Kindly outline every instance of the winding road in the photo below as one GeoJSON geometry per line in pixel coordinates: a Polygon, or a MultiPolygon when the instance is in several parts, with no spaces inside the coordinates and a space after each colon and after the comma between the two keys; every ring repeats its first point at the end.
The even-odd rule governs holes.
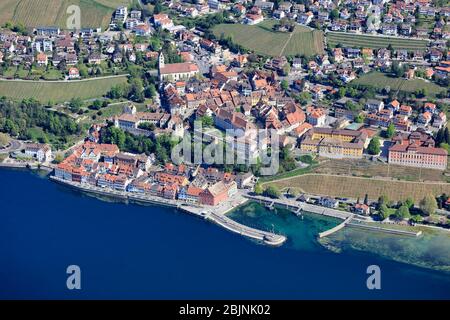
{"type": "Polygon", "coordinates": [[[16,140],[11,140],[9,145],[8,146],[4,148],[0,148],[0,154],[8,154],[12,152],[14,152],[21,149],[23,145],[24,144],[20,141],[16,140]]]}

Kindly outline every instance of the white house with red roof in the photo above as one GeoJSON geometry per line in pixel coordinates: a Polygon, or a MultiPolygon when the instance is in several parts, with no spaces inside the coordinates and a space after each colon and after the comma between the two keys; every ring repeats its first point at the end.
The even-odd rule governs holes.
{"type": "Polygon", "coordinates": [[[173,22],[169,17],[167,14],[161,13],[159,14],[155,14],[153,17],[153,19],[155,27],[161,27],[162,29],[166,29],[170,28],[174,26],[173,22]]]}
{"type": "Polygon", "coordinates": [[[325,125],[326,117],[326,116],[325,112],[323,108],[318,108],[310,107],[308,108],[307,109],[307,122],[311,124],[312,126],[316,126],[320,127],[325,125]]]}
{"type": "Polygon", "coordinates": [[[47,55],[41,52],[42,53],[38,53],[36,57],[36,61],[39,66],[47,66],[48,64],[48,59],[47,55]]]}
{"type": "Polygon", "coordinates": [[[263,21],[264,19],[263,15],[259,14],[253,14],[247,13],[245,17],[244,22],[249,25],[255,25],[263,21]]]}
{"type": "Polygon", "coordinates": [[[69,69],[68,74],[68,78],[72,80],[75,79],[79,79],[80,77],[79,70],[77,68],[73,67],[69,69]]]}

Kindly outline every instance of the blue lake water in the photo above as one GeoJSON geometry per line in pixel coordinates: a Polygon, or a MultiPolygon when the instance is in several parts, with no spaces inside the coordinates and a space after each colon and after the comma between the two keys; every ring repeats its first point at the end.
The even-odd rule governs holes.
{"type": "Polygon", "coordinates": [[[381,256],[356,250],[345,250],[341,253],[335,253],[326,249],[316,241],[317,232],[332,225],[336,222],[307,215],[301,222],[295,215],[269,213],[255,204],[237,210],[230,216],[240,221],[285,233],[290,237],[288,243],[276,249],[253,242],[198,218],[167,208],[102,201],[58,185],[39,175],[26,171],[0,169],[0,298],[77,299],[206,299],[225,298],[281,299],[350,298],[363,299],[450,298],[450,274],[396,262],[381,256]],[[71,291],[66,288],[66,267],[77,264],[81,269],[81,291],[71,291]],[[381,269],[381,290],[368,290],[366,286],[366,267],[377,264],[381,269]]]}

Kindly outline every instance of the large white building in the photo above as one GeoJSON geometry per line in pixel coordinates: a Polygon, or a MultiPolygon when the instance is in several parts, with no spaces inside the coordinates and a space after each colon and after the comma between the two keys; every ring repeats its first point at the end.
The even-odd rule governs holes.
{"type": "Polygon", "coordinates": [[[117,8],[115,12],[114,17],[116,23],[125,23],[126,20],[128,16],[128,8],[125,6],[121,6],[117,8]]]}
{"type": "Polygon", "coordinates": [[[47,162],[51,160],[51,156],[52,154],[50,146],[49,146],[45,144],[39,144],[29,143],[31,144],[26,144],[25,149],[24,151],[26,155],[37,160],[37,161],[42,163],[47,162]]]}

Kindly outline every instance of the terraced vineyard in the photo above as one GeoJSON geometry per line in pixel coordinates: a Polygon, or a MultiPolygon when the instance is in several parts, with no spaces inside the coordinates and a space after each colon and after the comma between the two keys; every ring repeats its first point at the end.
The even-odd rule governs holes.
{"type": "Polygon", "coordinates": [[[81,23],[83,27],[101,27],[105,29],[108,25],[112,14],[116,7],[126,4],[129,4],[131,0],[0,0],[0,24],[10,21],[17,23],[21,23],[28,27],[47,26],[58,26],[62,28],[66,28],[66,22],[69,16],[67,13],[67,8],[72,5],[76,5],[80,7],[81,11],[81,23]]]}
{"type": "Polygon", "coordinates": [[[367,35],[362,35],[349,33],[339,32],[327,32],[326,35],[328,45],[334,47],[341,43],[342,46],[359,47],[377,49],[382,48],[386,48],[391,44],[394,49],[419,50],[426,50],[427,45],[428,41],[424,40],[414,39],[408,39],[396,37],[375,36],[367,35]]]}
{"type": "Polygon", "coordinates": [[[233,42],[237,43],[247,49],[260,54],[272,56],[287,55],[301,55],[312,56],[324,53],[324,43],[323,32],[316,30],[311,30],[305,27],[297,25],[293,33],[283,33],[272,30],[273,25],[277,22],[273,20],[267,20],[254,26],[239,24],[221,24],[214,27],[213,32],[218,39],[223,35],[225,37],[232,37],[233,42]]]}
{"type": "Polygon", "coordinates": [[[85,81],[69,82],[45,82],[4,80],[0,80],[0,96],[5,96],[17,100],[21,100],[27,98],[33,98],[42,102],[42,103],[46,103],[50,101],[55,102],[65,102],[77,97],[84,99],[88,99],[100,97],[107,93],[114,85],[125,83],[127,80],[127,76],[121,76],[123,77],[118,77],[102,79],[97,79],[85,81]]]}

